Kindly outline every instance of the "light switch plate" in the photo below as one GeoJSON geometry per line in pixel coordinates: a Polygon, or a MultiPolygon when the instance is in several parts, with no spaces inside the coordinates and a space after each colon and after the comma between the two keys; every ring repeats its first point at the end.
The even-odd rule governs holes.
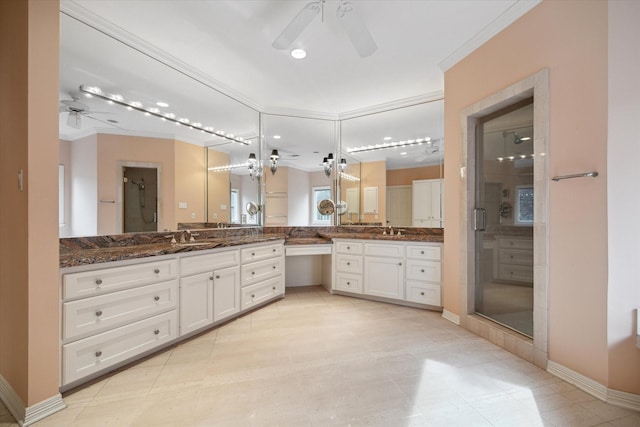
{"type": "Polygon", "coordinates": [[[187,209],[187,202],[179,202],[179,209],[187,209]]]}

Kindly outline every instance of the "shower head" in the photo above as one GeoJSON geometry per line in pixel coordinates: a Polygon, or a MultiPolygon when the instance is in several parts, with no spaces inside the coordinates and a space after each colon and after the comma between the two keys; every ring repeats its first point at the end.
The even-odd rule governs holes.
{"type": "Polygon", "coordinates": [[[138,186],[140,190],[143,190],[145,187],[144,179],[142,179],[139,181],[137,181],[133,179],[131,179],[131,183],[138,186]]]}

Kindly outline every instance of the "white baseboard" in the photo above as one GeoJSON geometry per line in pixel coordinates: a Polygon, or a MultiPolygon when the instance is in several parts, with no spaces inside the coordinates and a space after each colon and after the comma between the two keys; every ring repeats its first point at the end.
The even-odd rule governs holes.
{"type": "Polygon", "coordinates": [[[640,411],[640,395],[610,389],[605,386],[570,369],[552,361],[548,361],[547,367],[547,371],[552,374],[605,402],[618,406],[637,411],[640,411]]]}
{"type": "Polygon", "coordinates": [[[444,309],[442,313],[442,317],[447,320],[457,325],[460,325],[460,316],[453,313],[445,309],[444,309]]]}
{"type": "Polygon", "coordinates": [[[29,407],[26,407],[22,400],[18,395],[10,384],[0,374],[0,400],[2,400],[11,414],[16,420],[20,426],[27,427],[67,407],[62,399],[62,395],[58,393],[54,396],[29,407]]]}

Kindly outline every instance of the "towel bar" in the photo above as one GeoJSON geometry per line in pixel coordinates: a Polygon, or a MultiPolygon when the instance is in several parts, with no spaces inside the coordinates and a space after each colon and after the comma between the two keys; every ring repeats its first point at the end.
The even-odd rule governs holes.
{"type": "Polygon", "coordinates": [[[596,177],[598,176],[598,172],[593,171],[595,172],[589,172],[577,174],[558,176],[553,177],[552,180],[557,182],[558,181],[565,179],[575,178],[584,177],[596,177]]]}

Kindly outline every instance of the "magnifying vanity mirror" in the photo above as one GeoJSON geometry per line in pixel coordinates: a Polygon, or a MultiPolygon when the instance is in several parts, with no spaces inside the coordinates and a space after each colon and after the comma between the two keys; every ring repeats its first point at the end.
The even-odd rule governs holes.
{"type": "MultiPolygon", "coordinates": [[[[229,168],[235,163],[246,163],[250,152],[259,153],[259,113],[252,108],[225,95],[173,68],[61,12],[60,39],[60,154],[62,193],[60,232],[61,237],[112,234],[133,231],[152,231],[176,228],[179,222],[209,222],[227,224],[242,224],[241,208],[249,201],[260,204],[260,179],[251,179],[247,168],[229,168]],[[214,167],[229,167],[225,172],[213,172],[214,167]]],[[[260,224],[258,215],[253,217],[254,224],[260,224]]]]}
{"type": "Polygon", "coordinates": [[[341,198],[348,202],[348,214],[340,216],[340,225],[377,225],[399,227],[443,227],[442,212],[442,191],[444,148],[443,133],[443,100],[433,101],[341,121],[341,152],[348,165],[340,182],[341,198]]]}

